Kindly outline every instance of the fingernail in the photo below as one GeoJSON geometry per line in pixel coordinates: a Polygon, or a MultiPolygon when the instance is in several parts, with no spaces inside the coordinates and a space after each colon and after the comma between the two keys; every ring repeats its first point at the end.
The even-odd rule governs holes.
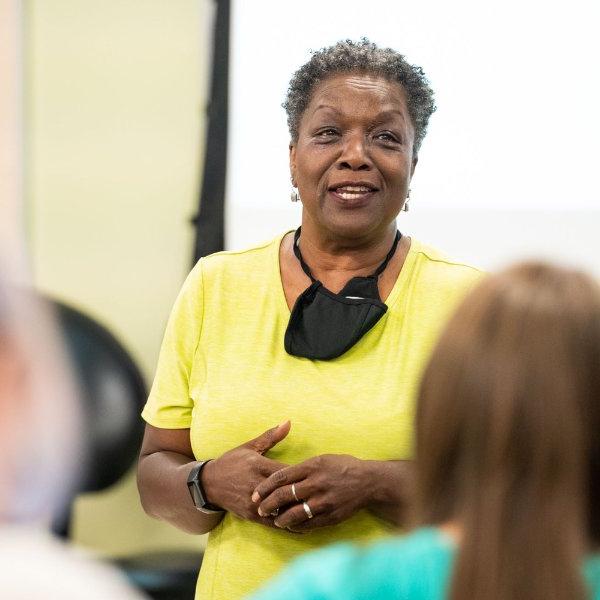
{"type": "Polygon", "coordinates": [[[257,502],[260,500],[260,495],[255,491],[252,495],[251,500],[256,503],[257,502]]]}
{"type": "Polygon", "coordinates": [[[267,516],[263,512],[259,506],[258,511],[259,516],[263,517],[267,516]]]}
{"type": "Polygon", "coordinates": [[[274,524],[275,526],[279,528],[283,528],[275,519],[274,524]]]}

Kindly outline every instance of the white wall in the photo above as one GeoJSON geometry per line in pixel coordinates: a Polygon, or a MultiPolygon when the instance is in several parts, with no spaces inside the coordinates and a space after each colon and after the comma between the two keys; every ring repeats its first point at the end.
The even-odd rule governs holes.
{"type": "Polygon", "coordinates": [[[600,273],[600,186],[596,175],[600,134],[600,85],[595,62],[600,54],[600,42],[594,29],[600,18],[600,3],[582,0],[567,3],[508,0],[486,4],[475,0],[406,2],[341,0],[307,0],[301,4],[266,0],[254,2],[233,2],[232,88],[228,192],[227,247],[238,248],[269,237],[284,228],[297,226],[300,216],[299,207],[289,206],[288,136],[282,102],[291,73],[309,57],[308,49],[328,45],[339,39],[366,36],[381,45],[393,47],[424,68],[436,93],[438,111],[433,115],[412,185],[410,214],[400,216],[399,229],[488,269],[523,256],[543,256],[578,264],[600,273]]]}

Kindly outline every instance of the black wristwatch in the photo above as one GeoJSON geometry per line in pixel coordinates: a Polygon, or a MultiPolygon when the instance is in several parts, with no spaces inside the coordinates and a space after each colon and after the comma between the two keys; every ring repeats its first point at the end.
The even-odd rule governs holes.
{"type": "Polygon", "coordinates": [[[206,496],[202,487],[201,478],[202,469],[210,460],[201,461],[192,468],[188,476],[187,483],[190,494],[197,510],[207,514],[213,514],[223,512],[223,509],[215,505],[211,504],[206,500],[206,496]]]}

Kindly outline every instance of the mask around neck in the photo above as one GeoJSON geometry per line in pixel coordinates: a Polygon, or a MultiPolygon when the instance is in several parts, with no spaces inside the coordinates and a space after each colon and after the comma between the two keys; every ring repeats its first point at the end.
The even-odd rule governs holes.
{"type": "Polygon", "coordinates": [[[298,244],[302,228],[298,228],[294,237],[294,251],[303,269],[313,283],[298,297],[293,308],[284,338],[284,346],[287,353],[291,355],[316,360],[330,360],[341,356],[351,348],[380,320],[387,310],[387,306],[381,300],[377,284],[379,275],[384,271],[396,250],[401,234],[397,231],[392,247],[384,260],[372,275],[355,277],[349,280],[342,290],[336,294],[327,289],[322,283],[314,278],[308,266],[304,261],[298,244]]]}

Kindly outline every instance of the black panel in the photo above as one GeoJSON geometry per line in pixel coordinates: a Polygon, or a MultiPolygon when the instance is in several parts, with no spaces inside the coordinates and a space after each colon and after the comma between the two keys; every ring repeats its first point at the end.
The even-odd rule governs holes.
{"type": "Polygon", "coordinates": [[[230,0],[216,0],[216,14],[213,44],[213,58],[210,99],[207,113],[208,121],[206,147],[199,211],[193,221],[196,227],[196,237],[194,263],[201,257],[224,249],[224,221],[227,145],[228,115],[229,44],[230,34],[230,0]]]}

